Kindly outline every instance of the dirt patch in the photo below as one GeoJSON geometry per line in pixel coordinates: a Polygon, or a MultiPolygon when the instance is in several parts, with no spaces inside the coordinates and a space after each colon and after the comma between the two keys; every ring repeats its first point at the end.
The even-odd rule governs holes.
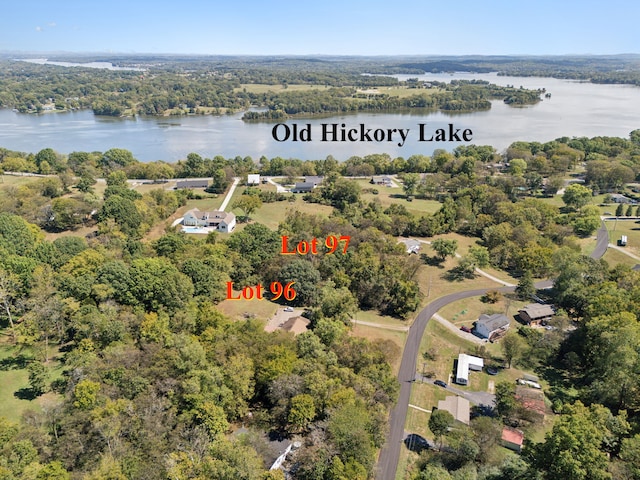
{"type": "Polygon", "coordinates": [[[266,324],[264,329],[268,332],[272,332],[281,328],[284,323],[292,317],[301,316],[305,309],[293,309],[293,311],[285,311],[285,307],[279,307],[276,312],[274,316],[269,319],[266,324]]]}

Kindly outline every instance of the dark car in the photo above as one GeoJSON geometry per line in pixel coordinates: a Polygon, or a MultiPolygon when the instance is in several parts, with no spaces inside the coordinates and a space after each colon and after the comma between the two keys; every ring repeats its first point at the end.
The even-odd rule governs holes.
{"type": "Polygon", "coordinates": [[[447,387],[447,385],[444,381],[440,380],[436,380],[435,379],[434,384],[442,387],[445,388],[447,387]]]}
{"type": "Polygon", "coordinates": [[[463,326],[460,327],[460,331],[461,330],[467,333],[471,333],[471,329],[468,327],[463,325],[463,326]]]}

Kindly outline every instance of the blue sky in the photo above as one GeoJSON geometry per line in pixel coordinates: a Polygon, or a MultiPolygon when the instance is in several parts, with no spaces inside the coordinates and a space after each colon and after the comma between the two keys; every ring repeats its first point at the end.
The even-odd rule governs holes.
{"type": "Polygon", "coordinates": [[[373,55],[552,54],[595,54],[640,53],[640,30],[637,25],[640,14],[640,3],[633,0],[586,1],[562,0],[519,1],[423,0],[369,1],[329,0],[320,1],[198,0],[151,1],[145,0],[3,0],[0,12],[0,51],[165,53],[226,54],[288,54],[373,55]]]}

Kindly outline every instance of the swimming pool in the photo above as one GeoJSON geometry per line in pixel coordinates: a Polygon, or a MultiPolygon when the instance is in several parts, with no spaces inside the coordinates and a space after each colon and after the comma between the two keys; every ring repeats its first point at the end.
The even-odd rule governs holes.
{"type": "Polygon", "coordinates": [[[182,226],[182,231],[185,233],[206,234],[216,230],[208,227],[206,227],[186,226],[182,226]]]}

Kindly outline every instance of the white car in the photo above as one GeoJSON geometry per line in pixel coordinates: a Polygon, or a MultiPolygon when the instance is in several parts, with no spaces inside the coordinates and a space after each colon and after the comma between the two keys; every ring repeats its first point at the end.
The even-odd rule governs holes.
{"type": "Polygon", "coordinates": [[[287,307],[283,310],[286,312],[292,312],[294,311],[293,307],[287,307]]]}

